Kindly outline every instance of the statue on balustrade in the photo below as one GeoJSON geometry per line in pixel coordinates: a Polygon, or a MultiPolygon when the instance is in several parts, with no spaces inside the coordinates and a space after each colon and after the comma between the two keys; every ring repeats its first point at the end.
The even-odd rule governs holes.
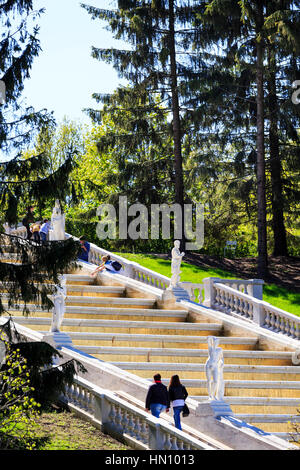
{"type": "Polygon", "coordinates": [[[172,274],[169,289],[171,289],[179,284],[180,278],[180,272],[181,274],[180,268],[182,259],[185,254],[184,252],[181,253],[179,247],[180,249],[180,242],[181,241],[177,240],[174,242],[174,246],[171,253],[172,257],[171,268],[171,272],[172,274]]]}
{"type": "Polygon", "coordinates": [[[206,360],[205,368],[207,379],[208,394],[210,400],[214,400],[223,401],[224,397],[224,384],[223,375],[224,361],[223,352],[222,348],[218,347],[219,343],[219,338],[212,336],[208,336],[208,348],[209,356],[207,362],[206,360]]]}
{"type": "Polygon", "coordinates": [[[55,205],[52,212],[51,221],[52,232],[50,232],[51,240],[64,240],[65,238],[65,214],[62,213],[60,204],[59,200],[55,200],[55,205]]]}
{"type": "Polygon", "coordinates": [[[51,327],[51,332],[60,332],[60,328],[64,317],[65,310],[66,288],[66,280],[64,275],[60,279],[60,285],[56,285],[56,290],[53,296],[50,296],[51,300],[52,300],[54,305],[53,312],[51,327]]]}

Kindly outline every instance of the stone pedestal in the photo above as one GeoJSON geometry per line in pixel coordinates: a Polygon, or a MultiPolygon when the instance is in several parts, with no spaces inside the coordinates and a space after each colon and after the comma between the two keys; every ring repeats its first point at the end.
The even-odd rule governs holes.
{"type": "Polygon", "coordinates": [[[69,335],[65,333],[61,332],[51,332],[44,335],[43,340],[44,341],[48,343],[56,349],[60,349],[63,347],[74,347],[71,339],[69,335]]]}
{"type": "Polygon", "coordinates": [[[221,416],[234,416],[234,414],[230,406],[222,400],[207,400],[209,401],[199,403],[199,404],[196,410],[196,415],[200,417],[207,418],[211,417],[217,418],[221,416]]]}
{"type": "Polygon", "coordinates": [[[186,300],[190,300],[190,297],[187,291],[179,284],[176,285],[168,288],[165,292],[167,293],[171,293],[171,294],[174,298],[177,301],[186,300]]]}

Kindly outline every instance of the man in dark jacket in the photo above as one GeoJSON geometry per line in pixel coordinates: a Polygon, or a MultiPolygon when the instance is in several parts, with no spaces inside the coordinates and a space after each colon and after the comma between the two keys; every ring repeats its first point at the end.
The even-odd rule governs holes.
{"type": "Polygon", "coordinates": [[[154,377],[154,383],[149,388],[146,399],[146,403],[145,407],[147,411],[151,410],[152,415],[158,418],[161,412],[165,411],[167,412],[169,411],[170,403],[169,394],[166,386],[162,384],[161,379],[161,375],[157,373],[154,377]]]}
{"type": "Polygon", "coordinates": [[[29,206],[27,209],[27,212],[25,216],[22,221],[23,226],[25,226],[27,231],[27,239],[30,239],[32,235],[32,233],[30,230],[30,224],[34,222],[35,221],[34,214],[34,208],[33,206],[29,206]]]}

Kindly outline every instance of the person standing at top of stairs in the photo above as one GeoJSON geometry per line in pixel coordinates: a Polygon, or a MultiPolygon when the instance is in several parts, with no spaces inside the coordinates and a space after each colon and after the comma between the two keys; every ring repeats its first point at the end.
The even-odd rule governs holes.
{"type": "Polygon", "coordinates": [[[32,235],[32,233],[30,229],[30,224],[34,223],[35,220],[34,215],[34,206],[31,206],[27,207],[27,212],[25,216],[22,221],[23,226],[25,226],[27,231],[27,239],[30,239],[32,235]]]}
{"type": "Polygon", "coordinates": [[[87,240],[85,236],[81,236],[79,239],[81,246],[81,251],[78,256],[78,259],[82,261],[88,262],[90,260],[88,260],[90,248],[90,244],[87,240]]]}

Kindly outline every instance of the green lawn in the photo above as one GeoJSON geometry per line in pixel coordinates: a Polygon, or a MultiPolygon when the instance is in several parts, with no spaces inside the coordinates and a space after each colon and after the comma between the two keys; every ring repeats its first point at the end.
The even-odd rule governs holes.
{"type": "MultiPolygon", "coordinates": [[[[69,412],[54,412],[51,411],[43,413],[34,419],[35,423],[32,432],[32,436],[30,441],[34,444],[34,450],[44,451],[61,450],[88,450],[93,451],[97,450],[116,451],[123,451],[132,449],[127,445],[122,443],[104,433],[88,422],[78,417],[73,413],[69,412]]],[[[22,436],[26,426],[23,422],[13,430],[13,437],[9,442],[9,447],[6,446],[2,448],[1,444],[4,440],[0,434],[0,450],[7,449],[22,450],[26,450],[22,436]]]]}
{"type": "MultiPolygon", "coordinates": [[[[290,290],[286,288],[277,286],[273,284],[265,284],[263,290],[263,300],[283,310],[300,316],[300,293],[290,290]]],[[[201,283],[204,278],[209,277],[215,277],[231,279],[236,279],[236,275],[220,269],[208,268],[208,269],[195,266],[182,261],[181,268],[181,281],[186,281],[196,283],[201,283]]],[[[131,261],[136,262],[145,267],[168,277],[171,277],[171,261],[158,258],[156,256],[152,255],[125,253],[116,253],[131,261]]]]}

